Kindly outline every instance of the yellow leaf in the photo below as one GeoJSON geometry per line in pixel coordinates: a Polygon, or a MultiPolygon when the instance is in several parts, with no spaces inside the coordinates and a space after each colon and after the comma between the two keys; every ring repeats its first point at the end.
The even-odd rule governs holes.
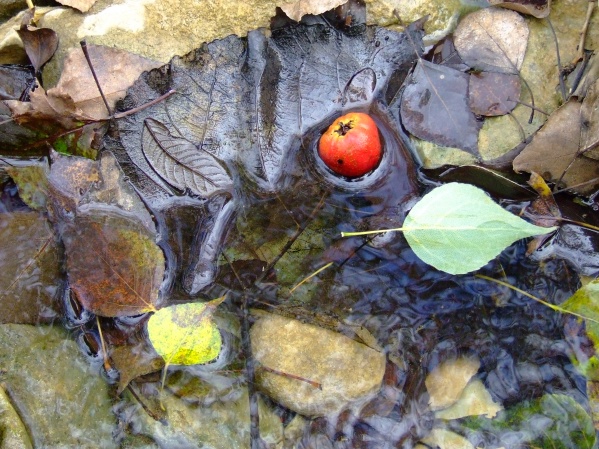
{"type": "Polygon", "coordinates": [[[222,342],[220,331],[212,319],[213,311],[225,299],[222,297],[206,303],[191,303],[172,306],[158,310],[148,321],[147,327],[149,338],[155,350],[165,361],[166,365],[190,365],[207,363],[215,359],[220,353],[222,342]]]}

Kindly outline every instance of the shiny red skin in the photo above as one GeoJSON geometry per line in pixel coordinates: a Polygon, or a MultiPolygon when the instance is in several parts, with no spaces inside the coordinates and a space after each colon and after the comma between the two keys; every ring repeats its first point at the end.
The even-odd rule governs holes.
{"type": "Polygon", "coordinates": [[[318,146],[318,153],[322,160],[334,173],[350,178],[360,177],[368,173],[378,166],[382,157],[382,145],[377,125],[371,117],[365,113],[351,112],[336,119],[320,138],[318,146]]]}

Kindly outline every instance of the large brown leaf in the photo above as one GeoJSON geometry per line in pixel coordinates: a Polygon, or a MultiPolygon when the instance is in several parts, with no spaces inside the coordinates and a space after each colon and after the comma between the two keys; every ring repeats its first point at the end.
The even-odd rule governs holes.
{"type": "Polygon", "coordinates": [[[159,288],[164,276],[165,262],[163,252],[156,244],[154,238],[141,223],[116,209],[107,207],[91,209],[79,213],[73,223],[65,225],[62,236],[67,256],[68,279],[72,290],[85,308],[100,316],[120,316],[135,315],[156,309],[159,288]]]}

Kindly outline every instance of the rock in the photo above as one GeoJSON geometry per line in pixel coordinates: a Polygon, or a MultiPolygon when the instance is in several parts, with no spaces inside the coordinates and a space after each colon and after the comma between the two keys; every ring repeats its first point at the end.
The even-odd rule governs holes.
{"type": "Polygon", "coordinates": [[[61,283],[60,262],[62,255],[47,219],[38,212],[15,212],[0,214],[0,239],[3,243],[0,252],[0,301],[2,305],[2,313],[0,317],[0,323],[23,323],[32,324],[49,321],[60,315],[61,311],[55,299],[61,283]]]}
{"type": "MultiPolygon", "coordinates": [[[[161,398],[162,404],[166,410],[166,425],[153,419],[140,407],[138,402],[126,400],[119,406],[121,419],[130,425],[133,435],[140,437],[145,436],[154,441],[160,447],[198,449],[250,448],[250,438],[249,401],[246,387],[241,387],[226,397],[209,404],[191,404],[173,395],[165,390],[161,398]]],[[[283,439],[283,426],[278,416],[261,401],[259,402],[260,432],[261,438],[266,442],[268,447],[281,447],[283,439]]],[[[156,447],[152,445],[142,447],[156,447]]]]}
{"type": "Polygon", "coordinates": [[[424,44],[430,45],[440,40],[453,31],[456,26],[461,15],[488,4],[483,0],[466,1],[454,0],[441,2],[434,0],[420,1],[386,0],[366,0],[367,24],[376,24],[382,26],[393,27],[398,24],[398,14],[401,28],[427,15],[430,16],[424,26],[425,31],[424,44]]]}
{"type": "Polygon", "coordinates": [[[433,369],[425,379],[425,385],[430,396],[429,403],[432,410],[437,410],[448,407],[456,402],[460,397],[464,389],[472,377],[478,370],[480,366],[480,361],[474,358],[462,357],[463,358],[448,360],[443,362],[433,369]]]}
{"type": "Polygon", "coordinates": [[[118,447],[111,436],[117,424],[112,413],[107,384],[83,357],[76,343],[70,339],[63,329],[56,327],[36,327],[27,325],[5,324],[0,327],[0,379],[27,429],[34,447],[62,448],[73,447],[89,449],[118,447]]]}
{"type": "Polygon", "coordinates": [[[30,449],[33,447],[25,426],[21,420],[17,412],[12,405],[9,398],[3,388],[0,385],[0,432],[2,439],[0,442],[0,449],[30,449]]]}
{"type": "Polygon", "coordinates": [[[251,329],[252,351],[257,364],[257,385],[266,394],[286,407],[303,415],[313,417],[335,414],[355,401],[364,401],[377,392],[381,385],[387,359],[383,354],[340,334],[295,320],[276,315],[268,315],[259,319],[251,329]],[[279,373],[285,373],[295,377],[287,377],[279,373]]]}

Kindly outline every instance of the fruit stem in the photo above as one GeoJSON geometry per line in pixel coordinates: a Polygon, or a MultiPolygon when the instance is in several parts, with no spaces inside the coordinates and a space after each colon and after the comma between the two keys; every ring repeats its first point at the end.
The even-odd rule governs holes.
{"type": "Polygon", "coordinates": [[[353,120],[352,122],[351,120],[346,123],[340,121],[338,125],[339,125],[338,129],[335,130],[335,132],[342,136],[346,135],[349,131],[349,130],[353,128],[353,120]]]}

